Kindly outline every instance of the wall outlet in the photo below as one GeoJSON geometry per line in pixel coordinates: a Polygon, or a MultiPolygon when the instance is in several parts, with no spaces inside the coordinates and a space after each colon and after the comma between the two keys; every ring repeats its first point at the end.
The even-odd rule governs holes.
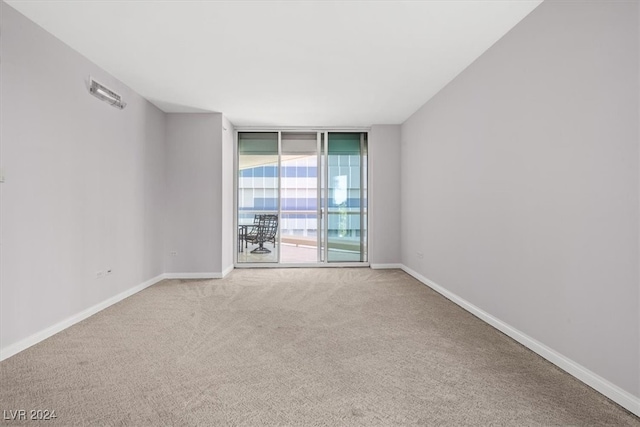
{"type": "Polygon", "coordinates": [[[96,279],[99,279],[103,277],[104,275],[104,271],[101,270],[101,271],[96,272],[96,279]]]}
{"type": "Polygon", "coordinates": [[[177,251],[171,251],[170,254],[172,256],[177,256],[177,251]]]}
{"type": "Polygon", "coordinates": [[[424,253],[420,251],[417,251],[417,254],[418,258],[422,259],[424,257],[424,253]]]}

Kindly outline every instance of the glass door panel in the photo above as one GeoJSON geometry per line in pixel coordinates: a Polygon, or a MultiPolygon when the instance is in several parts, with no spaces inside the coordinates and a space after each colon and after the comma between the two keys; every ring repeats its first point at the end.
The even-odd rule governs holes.
{"type": "Polygon", "coordinates": [[[364,250],[364,244],[366,233],[366,224],[363,207],[363,185],[364,171],[362,167],[364,140],[364,134],[358,133],[328,133],[328,142],[326,159],[327,165],[326,197],[327,211],[327,234],[326,238],[327,246],[326,254],[328,262],[357,262],[366,261],[366,254],[364,250]]]}
{"type": "Polygon", "coordinates": [[[318,142],[317,133],[282,133],[281,140],[281,166],[280,170],[281,182],[281,263],[319,263],[318,254],[318,184],[318,142]]]}
{"type": "Polygon", "coordinates": [[[238,263],[278,263],[278,251],[276,247],[280,227],[278,223],[279,198],[279,175],[278,132],[262,133],[243,132],[238,134],[238,263]]]}

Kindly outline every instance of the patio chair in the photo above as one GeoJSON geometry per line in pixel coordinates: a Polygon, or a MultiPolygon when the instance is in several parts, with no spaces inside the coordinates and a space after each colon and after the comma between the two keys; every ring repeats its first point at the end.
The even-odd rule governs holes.
{"type": "Polygon", "coordinates": [[[256,215],[254,219],[254,224],[244,237],[245,241],[246,242],[260,245],[252,251],[250,253],[263,254],[272,252],[264,246],[264,242],[272,242],[275,247],[278,224],[278,219],[277,215],[267,214],[263,214],[259,215],[256,215]]]}

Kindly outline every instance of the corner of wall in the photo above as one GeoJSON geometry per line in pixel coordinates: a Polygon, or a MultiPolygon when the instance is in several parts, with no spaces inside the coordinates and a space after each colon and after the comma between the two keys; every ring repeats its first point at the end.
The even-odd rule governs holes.
{"type": "Polygon", "coordinates": [[[374,265],[394,265],[400,262],[401,241],[400,236],[400,195],[401,191],[400,182],[400,125],[372,125],[369,134],[368,142],[369,168],[370,174],[369,181],[370,231],[370,250],[369,261],[374,265]]]}

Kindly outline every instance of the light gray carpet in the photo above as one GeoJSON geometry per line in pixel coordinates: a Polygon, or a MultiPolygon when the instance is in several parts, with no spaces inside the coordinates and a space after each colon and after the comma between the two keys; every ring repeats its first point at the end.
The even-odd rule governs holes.
{"type": "Polygon", "coordinates": [[[272,425],[509,425],[594,425],[640,426],[638,418],[402,272],[400,270],[338,269],[300,269],[236,270],[224,280],[162,282],[0,363],[0,409],[55,409],[58,419],[38,425],[245,425],[249,426],[272,425]]]}

